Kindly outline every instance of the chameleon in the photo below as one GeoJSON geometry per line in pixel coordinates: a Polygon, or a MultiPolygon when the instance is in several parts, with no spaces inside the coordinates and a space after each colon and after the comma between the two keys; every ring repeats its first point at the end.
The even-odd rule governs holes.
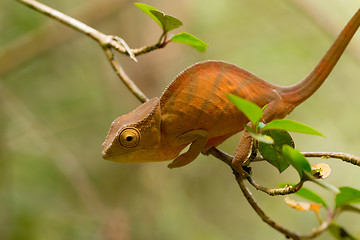
{"type": "MultiPolygon", "coordinates": [[[[115,119],[112,123],[103,145],[102,155],[104,159],[117,162],[151,162],[173,160],[167,167],[172,168],[181,167],[188,164],[197,158],[200,153],[207,153],[211,147],[216,147],[228,138],[243,130],[245,125],[251,124],[244,114],[229,101],[226,94],[232,94],[253,102],[260,107],[266,106],[262,119],[265,123],[277,119],[282,119],[301,103],[307,99],[322,85],[340,58],[348,44],[360,25],[360,8],[351,19],[310,74],[301,81],[291,86],[279,86],[266,81],[243,69],[233,64],[221,61],[206,61],[194,64],[186,69],[177,76],[164,91],[161,96],[150,99],[131,112],[115,119]],[[181,152],[189,145],[188,151],[181,152]]],[[[235,168],[241,171],[241,167],[248,157],[251,148],[252,138],[245,130],[236,149],[232,162],[235,168]]]]}

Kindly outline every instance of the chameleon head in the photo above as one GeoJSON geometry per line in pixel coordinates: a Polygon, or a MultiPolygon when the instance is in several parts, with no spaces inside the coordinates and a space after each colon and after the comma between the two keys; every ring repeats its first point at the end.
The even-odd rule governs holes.
{"type": "Polygon", "coordinates": [[[117,162],[143,162],[156,161],[156,154],[160,141],[160,132],[161,117],[159,100],[158,98],[154,98],[139,106],[138,108],[133,111],[114,120],[110,127],[108,134],[103,144],[103,150],[102,155],[104,159],[117,162]]]}

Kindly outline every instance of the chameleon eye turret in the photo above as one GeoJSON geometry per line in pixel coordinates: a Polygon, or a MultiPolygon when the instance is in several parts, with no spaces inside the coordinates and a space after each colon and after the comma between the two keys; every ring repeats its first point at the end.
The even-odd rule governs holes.
{"type": "Polygon", "coordinates": [[[119,139],[120,143],[123,147],[130,148],[136,147],[139,143],[140,141],[140,133],[137,129],[132,127],[129,127],[122,130],[119,136],[119,139]]]}

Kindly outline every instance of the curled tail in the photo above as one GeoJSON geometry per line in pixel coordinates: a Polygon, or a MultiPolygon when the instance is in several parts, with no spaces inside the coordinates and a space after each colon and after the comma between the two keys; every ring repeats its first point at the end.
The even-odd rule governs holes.
{"type": "Polygon", "coordinates": [[[360,23],[360,8],[347,24],[337,38],[315,68],[305,79],[298,83],[289,87],[285,87],[281,89],[282,96],[285,101],[293,103],[294,105],[298,105],[304,101],[312,95],[321,85],[325,80],[332,70],[342,55],[345,49],[355,33],[359,27],[360,23]]]}

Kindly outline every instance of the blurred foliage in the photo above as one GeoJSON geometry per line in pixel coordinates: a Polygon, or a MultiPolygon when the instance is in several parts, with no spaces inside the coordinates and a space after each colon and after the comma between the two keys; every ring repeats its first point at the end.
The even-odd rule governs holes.
{"type": "MultiPolygon", "coordinates": [[[[133,109],[140,104],[118,80],[97,43],[76,32],[69,40],[55,46],[0,74],[0,239],[157,239],[211,239],[276,239],[284,237],[265,225],[247,204],[226,166],[212,157],[200,157],[193,163],[183,168],[172,170],[166,168],[167,163],[120,164],[103,161],[101,157],[101,146],[112,119],[133,109]]],[[[179,44],[170,44],[164,49],[139,57],[139,64],[124,56],[119,58],[127,72],[149,97],[159,96],[167,84],[184,68],[196,62],[208,59],[218,59],[232,62],[276,84],[287,85],[297,82],[310,72],[335,37],[327,35],[294,1],[241,0],[209,1],[204,0],[184,1],[144,1],[178,18],[184,23],[183,30],[193,33],[211,46],[205,54],[179,44]]],[[[354,50],[349,48],[329,78],[316,94],[294,111],[290,118],[307,123],[327,136],[325,140],[307,136],[295,135],[297,147],[305,151],[341,151],[360,156],[359,141],[360,124],[356,124],[359,117],[359,61],[354,50]]],[[[162,33],[158,26],[133,5],[134,1],[107,1],[101,4],[111,4],[114,11],[91,25],[103,32],[120,36],[132,47],[154,44],[162,33]]],[[[14,1],[1,1],[0,6],[0,55],[10,48],[31,40],[42,27],[49,26],[60,34],[68,28],[14,1]]],[[[318,221],[310,214],[296,212],[286,207],[281,198],[270,198],[261,193],[253,193],[268,214],[287,227],[300,232],[309,232],[318,221]]],[[[338,33],[358,7],[356,1],[323,0],[316,2],[314,9],[326,17],[330,28],[338,33]]],[[[328,182],[360,188],[359,171],[356,167],[333,160],[327,160],[333,171],[328,182]]],[[[296,182],[296,172],[287,171],[281,175],[272,167],[259,162],[253,169],[254,177],[261,185],[276,186],[280,182],[296,182]]],[[[71,15],[98,1],[43,1],[56,9],[71,15]]],[[[360,237],[357,215],[345,214],[338,221],[354,236],[360,237]]],[[[240,136],[236,136],[219,147],[232,154],[240,136]]],[[[351,48],[360,45],[359,39],[354,39],[351,48]]],[[[11,64],[5,59],[1,58],[0,66],[11,64]]],[[[36,40],[33,46],[41,46],[46,43],[36,40]]],[[[330,235],[326,232],[318,239],[328,239],[330,235]]],[[[19,57],[33,49],[28,46],[19,57]]],[[[325,199],[333,196],[322,195],[325,199]]],[[[310,0],[301,3],[311,4],[310,0]]]]}

